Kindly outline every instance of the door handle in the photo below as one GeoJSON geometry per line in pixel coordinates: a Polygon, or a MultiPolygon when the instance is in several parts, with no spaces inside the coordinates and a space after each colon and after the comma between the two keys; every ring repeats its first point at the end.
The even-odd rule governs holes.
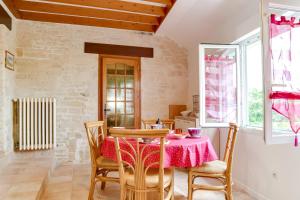
{"type": "Polygon", "coordinates": [[[106,103],[104,109],[104,114],[106,115],[108,111],[111,111],[111,109],[107,108],[107,107],[106,103]]]}

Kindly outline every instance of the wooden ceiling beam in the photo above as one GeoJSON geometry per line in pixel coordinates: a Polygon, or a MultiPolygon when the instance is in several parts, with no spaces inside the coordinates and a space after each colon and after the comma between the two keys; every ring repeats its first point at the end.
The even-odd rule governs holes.
{"type": "Polygon", "coordinates": [[[20,0],[15,0],[15,5],[18,10],[23,10],[39,12],[53,13],[58,14],[73,15],[87,17],[91,17],[105,19],[125,21],[130,22],[141,23],[145,24],[158,25],[159,23],[158,18],[154,16],[136,14],[107,10],[103,10],[84,7],[70,6],[69,5],[53,4],[37,2],[24,1],[20,0]]]}
{"type": "Polygon", "coordinates": [[[158,3],[162,4],[169,5],[172,3],[171,0],[144,0],[142,1],[149,2],[158,3]]]}
{"type": "Polygon", "coordinates": [[[14,4],[13,0],[3,0],[4,3],[12,14],[17,18],[19,19],[22,18],[21,15],[16,8],[15,4],[14,4]]]}
{"type": "Polygon", "coordinates": [[[156,25],[156,28],[155,32],[157,32],[159,28],[162,24],[173,7],[176,2],[176,0],[171,0],[171,4],[166,7],[165,10],[166,15],[161,17],[160,19],[160,23],[157,27],[156,25]]]}
{"type": "Polygon", "coordinates": [[[81,25],[92,26],[103,27],[121,29],[134,30],[148,32],[154,32],[156,26],[144,24],[140,24],[128,22],[116,21],[91,18],[90,18],[71,16],[53,14],[41,13],[22,11],[20,11],[21,15],[22,15],[22,19],[37,21],[48,22],[58,23],[71,24],[81,25]]]}
{"type": "Polygon", "coordinates": [[[77,5],[83,6],[87,6],[99,8],[111,9],[115,10],[132,12],[137,13],[153,15],[158,16],[165,16],[165,8],[163,7],[150,5],[139,3],[122,1],[118,0],[43,0],[46,2],[50,2],[61,3],[77,5]]]}
{"type": "Polygon", "coordinates": [[[12,28],[12,19],[5,9],[4,9],[2,5],[0,5],[0,24],[1,24],[5,25],[10,31],[12,28]]]}

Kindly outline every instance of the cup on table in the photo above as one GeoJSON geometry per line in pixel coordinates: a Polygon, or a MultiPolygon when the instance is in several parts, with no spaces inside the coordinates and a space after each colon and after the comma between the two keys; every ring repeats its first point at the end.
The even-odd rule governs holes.
{"type": "Polygon", "coordinates": [[[175,128],[175,134],[181,134],[182,133],[182,129],[181,128],[177,128],[176,130],[175,128]]]}
{"type": "Polygon", "coordinates": [[[151,127],[151,129],[161,129],[162,127],[162,125],[160,124],[152,124],[151,127]]]}

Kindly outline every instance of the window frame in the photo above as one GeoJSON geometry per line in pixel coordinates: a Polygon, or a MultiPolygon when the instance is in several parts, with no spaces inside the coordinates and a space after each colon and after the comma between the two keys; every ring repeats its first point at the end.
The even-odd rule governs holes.
{"type": "Polygon", "coordinates": [[[241,71],[240,73],[241,67],[240,60],[240,46],[237,44],[205,44],[201,43],[203,44],[199,44],[199,50],[198,48],[199,56],[199,79],[200,77],[199,84],[199,98],[200,102],[199,104],[200,108],[199,117],[200,126],[202,127],[213,128],[211,127],[219,128],[228,127],[230,123],[214,123],[206,122],[206,117],[205,98],[206,97],[205,90],[205,79],[206,75],[205,66],[205,61],[204,57],[205,57],[204,49],[207,48],[221,48],[236,49],[236,56],[237,60],[236,61],[237,69],[236,73],[237,95],[237,123],[240,123],[241,119],[241,90],[240,83],[241,83],[240,79],[241,71]]]}
{"type": "MultiPolygon", "coordinates": [[[[262,29],[261,33],[262,43],[263,68],[264,86],[264,135],[265,143],[269,145],[274,144],[281,144],[292,143],[294,142],[295,134],[291,131],[287,131],[273,130],[272,115],[272,100],[268,97],[272,90],[272,78],[271,61],[271,57],[269,52],[270,48],[269,27],[270,9],[283,9],[287,11],[292,10],[296,10],[296,7],[290,8],[292,7],[277,4],[273,4],[268,1],[263,1],[261,4],[261,15],[262,29]]],[[[298,9],[300,13],[300,9],[298,8],[298,9]]]]}
{"type": "MultiPolygon", "coordinates": [[[[241,52],[241,85],[242,90],[241,91],[242,96],[241,109],[243,114],[242,115],[242,125],[244,128],[251,129],[263,130],[264,126],[265,125],[259,126],[251,126],[249,123],[249,113],[248,104],[249,106],[248,90],[247,65],[247,52],[246,50],[247,46],[251,45],[259,41],[262,42],[260,33],[260,29],[257,29],[238,42],[240,46],[241,52]]],[[[263,87],[263,78],[262,81],[262,89],[263,87]]],[[[264,97],[264,89],[262,92],[264,97]]],[[[263,73],[263,71],[260,72],[263,73]]],[[[261,46],[262,48],[262,43],[261,46]]],[[[263,62],[262,65],[263,67],[263,62]]]]}

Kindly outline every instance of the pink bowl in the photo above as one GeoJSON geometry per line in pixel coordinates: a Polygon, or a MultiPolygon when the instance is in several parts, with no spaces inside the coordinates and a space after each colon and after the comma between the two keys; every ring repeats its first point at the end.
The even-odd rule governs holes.
{"type": "Polygon", "coordinates": [[[201,128],[188,128],[188,133],[189,131],[190,136],[195,137],[196,136],[200,136],[201,130],[201,128]]]}

